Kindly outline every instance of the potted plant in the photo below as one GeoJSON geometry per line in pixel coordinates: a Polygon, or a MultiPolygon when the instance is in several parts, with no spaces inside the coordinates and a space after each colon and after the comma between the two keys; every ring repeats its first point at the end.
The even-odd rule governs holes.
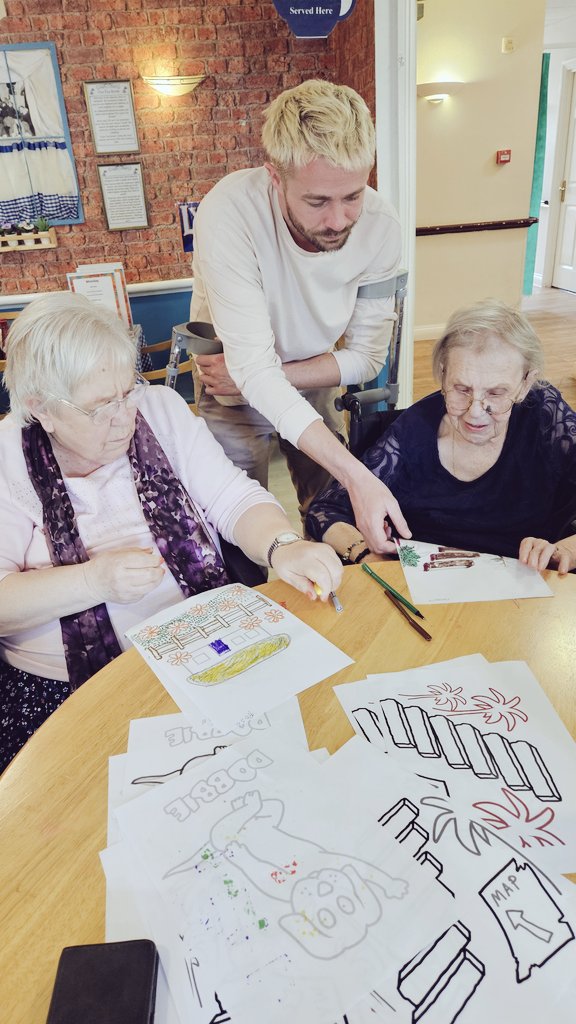
{"type": "Polygon", "coordinates": [[[18,247],[18,229],[17,225],[11,222],[5,222],[0,225],[0,236],[2,248],[9,247],[18,247]]]}
{"type": "Polygon", "coordinates": [[[22,242],[24,246],[33,247],[35,244],[35,240],[34,236],[37,230],[32,222],[28,220],[24,220],[17,225],[18,231],[22,238],[22,242]]]}
{"type": "Polygon", "coordinates": [[[49,236],[50,226],[49,222],[46,217],[40,215],[34,222],[34,226],[41,237],[40,240],[42,245],[50,245],[51,241],[49,236]]]}
{"type": "Polygon", "coordinates": [[[47,218],[40,216],[35,221],[25,220],[18,223],[6,222],[0,224],[0,249],[13,248],[36,247],[43,246],[55,248],[57,243],[54,230],[50,226],[47,218]]]}

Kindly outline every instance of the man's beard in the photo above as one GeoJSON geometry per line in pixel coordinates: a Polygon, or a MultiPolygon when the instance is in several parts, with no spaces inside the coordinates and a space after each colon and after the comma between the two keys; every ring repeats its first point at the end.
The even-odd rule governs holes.
{"type": "Polygon", "coordinates": [[[302,224],[298,221],[287,203],[286,208],[289,228],[299,236],[313,246],[320,252],[331,252],[340,250],[346,243],[354,226],[355,222],[342,232],[337,232],[327,229],[321,232],[311,232],[306,230],[302,224]],[[330,245],[330,238],[335,240],[330,245]]]}

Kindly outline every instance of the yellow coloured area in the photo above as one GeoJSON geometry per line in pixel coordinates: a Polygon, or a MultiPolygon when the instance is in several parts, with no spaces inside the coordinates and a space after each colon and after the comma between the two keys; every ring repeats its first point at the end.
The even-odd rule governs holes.
{"type": "Polygon", "coordinates": [[[290,637],[284,633],[275,637],[259,641],[237,652],[205,670],[188,676],[188,681],[197,685],[208,686],[218,684],[244,672],[261,662],[287,648],[290,643],[290,637]]]}

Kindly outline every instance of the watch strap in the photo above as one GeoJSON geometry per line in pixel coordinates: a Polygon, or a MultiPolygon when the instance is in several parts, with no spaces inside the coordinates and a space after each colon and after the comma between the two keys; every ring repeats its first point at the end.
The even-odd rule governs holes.
{"type": "Polygon", "coordinates": [[[291,544],[304,539],[303,537],[295,533],[290,535],[290,539],[282,539],[282,535],[276,537],[268,549],[267,558],[267,562],[270,567],[272,567],[272,557],[277,548],[283,546],[291,544]]]}

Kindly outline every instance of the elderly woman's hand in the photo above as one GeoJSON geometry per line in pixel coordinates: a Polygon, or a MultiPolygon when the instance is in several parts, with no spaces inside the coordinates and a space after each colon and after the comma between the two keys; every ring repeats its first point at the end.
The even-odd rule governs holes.
{"type": "Polygon", "coordinates": [[[314,600],[319,596],[321,600],[328,601],[330,594],[341,584],[343,569],[340,560],[333,549],[328,544],[303,541],[300,541],[278,547],[272,557],[272,566],[279,577],[314,600]],[[318,586],[316,591],[314,585],[318,586]]]}
{"type": "Polygon", "coordinates": [[[561,576],[576,568],[576,535],[554,544],[540,538],[527,537],[522,540],[519,551],[519,561],[540,571],[549,566],[556,569],[561,576]]]}
{"type": "Polygon", "coordinates": [[[158,551],[150,548],[121,548],[99,554],[83,564],[86,584],[99,602],[112,602],[122,604],[129,604],[138,601],[159,585],[164,575],[165,570],[162,557],[158,551]]]}

